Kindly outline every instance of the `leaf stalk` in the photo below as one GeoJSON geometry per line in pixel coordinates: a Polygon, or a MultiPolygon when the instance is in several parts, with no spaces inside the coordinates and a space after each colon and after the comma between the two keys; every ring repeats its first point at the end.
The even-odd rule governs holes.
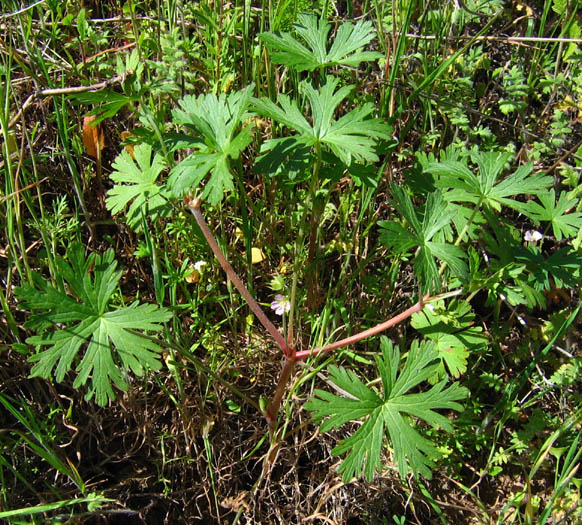
{"type": "Polygon", "coordinates": [[[192,212],[204,236],[217,259],[228,277],[247,302],[250,308],[283,351],[286,357],[289,357],[293,352],[282,335],[268,318],[257,302],[248,291],[222,252],[208,226],[200,210],[201,203],[200,199],[187,199],[186,203],[192,212]]]}
{"type": "Polygon", "coordinates": [[[279,409],[287,386],[297,362],[312,356],[331,351],[354,344],[362,340],[378,334],[398,324],[423,309],[426,304],[432,301],[459,294],[461,290],[446,293],[435,296],[425,295],[415,304],[403,312],[371,328],[325,346],[304,351],[296,352],[294,348],[276,328],[242,282],[224,255],[208,226],[200,210],[202,200],[188,197],[186,201],[212,251],[219,261],[228,278],[235,286],[247,302],[252,311],[277,343],[283,352],[285,359],[275,392],[272,399],[267,408],[263,413],[269,424],[271,435],[274,435],[279,409]]]}

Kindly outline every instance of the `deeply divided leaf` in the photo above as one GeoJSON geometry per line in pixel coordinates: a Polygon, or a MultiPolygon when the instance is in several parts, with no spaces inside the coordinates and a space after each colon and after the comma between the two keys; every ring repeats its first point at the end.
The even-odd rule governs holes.
{"type": "Polygon", "coordinates": [[[441,280],[437,260],[441,261],[447,265],[455,275],[466,278],[469,270],[464,260],[466,254],[457,246],[447,243],[438,235],[451,221],[454,211],[444,198],[440,191],[436,191],[429,194],[423,211],[417,211],[414,207],[411,198],[404,188],[392,185],[393,205],[405,220],[405,225],[391,221],[379,221],[380,239],[396,255],[403,255],[414,250],[414,265],[415,273],[420,282],[423,291],[433,292],[441,288],[441,280]]]}
{"type": "MultiPolygon", "coordinates": [[[[434,341],[438,356],[446,366],[449,372],[453,377],[457,378],[466,371],[469,351],[474,351],[486,345],[488,340],[481,327],[475,325],[475,317],[468,303],[454,301],[445,309],[443,302],[434,303],[412,316],[411,325],[426,337],[434,341]]],[[[440,376],[444,375],[444,369],[438,371],[440,376]]]]}
{"type": "Polygon", "coordinates": [[[126,222],[134,231],[141,227],[144,217],[156,218],[160,216],[165,216],[169,213],[170,207],[168,202],[169,194],[165,186],[156,184],[158,178],[166,166],[162,156],[157,153],[152,157],[152,147],[148,144],[140,144],[133,149],[133,156],[127,150],[123,150],[113,163],[114,172],[109,177],[117,184],[107,193],[106,206],[114,215],[126,209],[126,222]]]}
{"type": "Polygon", "coordinates": [[[121,276],[121,272],[117,271],[112,249],[101,255],[92,254],[85,259],[81,244],[75,243],[68,248],[66,259],[57,259],[58,268],[71,293],[66,294],[39,276],[35,278],[36,287],[26,285],[16,291],[23,306],[32,312],[25,326],[36,330],[38,334],[28,338],[27,343],[44,349],[30,357],[29,361],[35,363],[31,372],[31,377],[55,378],[58,382],[63,381],[67,373],[73,369],[79,372],[72,386],[79,387],[89,383],[87,398],[95,397],[98,404],[104,405],[115,398],[113,386],[123,390],[128,388],[123,371],[130,371],[140,376],[148,369],[160,369],[159,346],[148,337],[147,333],[162,330],[162,324],[171,318],[171,312],[155,305],[134,303],[127,307],[114,308],[110,305],[111,297],[121,276]]]}
{"type": "MultiPolygon", "coordinates": [[[[377,162],[379,158],[375,150],[379,139],[391,140],[391,128],[379,118],[369,118],[375,108],[370,102],[359,106],[339,118],[335,118],[338,107],[346,98],[352,90],[354,86],[344,86],[338,89],[339,79],[328,75],[325,84],[316,90],[309,82],[301,82],[301,88],[307,98],[311,111],[312,124],[304,116],[296,102],[285,95],[279,96],[278,105],[267,99],[256,99],[252,102],[258,114],[274,119],[296,133],[289,139],[288,145],[297,149],[316,146],[329,148],[347,167],[353,162],[377,162]]],[[[262,150],[275,147],[279,143],[271,141],[265,144],[262,150]]]]}
{"type": "Polygon", "coordinates": [[[247,111],[254,86],[250,85],[246,90],[219,96],[212,94],[184,97],[179,103],[180,109],[173,111],[173,119],[176,124],[182,125],[194,135],[193,140],[188,146],[196,149],[171,170],[167,184],[175,197],[180,197],[202,186],[201,198],[214,205],[221,201],[225,193],[234,189],[233,176],[230,165],[231,159],[238,159],[242,151],[250,144],[253,134],[253,124],[246,122],[252,114],[247,111]]]}
{"type": "Polygon", "coordinates": [[[434,363],[438,356],[433,344],[424,341],[420,344],[415,341],[411,347],[403,368],[399,373],[400,352],[387,338],[381,337],[382,355],[376,360],[383,387],[382,393],[367,385],[353,372],[340,367],[329,367],[331,380],[350,397],[344,397],[317,389],[314,397],[307,402],[306,408],[314,412],[316,418],[325,420],[322,426],[323,431],[337,428],[348,421],[364,419],[364,423],[351,437],[340,442],[333,450],[334,455],[347,454],[340,468],[344,481],[363,474],[370,481],[381,464],[382,445],[385,435],[389,435],[395,459],[402,478],[410,471],[428,478],[432,477],[430,469],[438,455],[437,447],[415,429],[412,418],[420,419],[434,427],[452,431],[452,425],[448,419],[436,410],[461,410],[462,406],[457,402],[468,395],[468,391],[455,383],[445,388],[446,380],[440,382],[427,391],[410,392],[433,375],[438,364],[434,363]]]}
{"type": "Polygon", "coordinates": [[[328,50],[328,37],[331,26],[325,19],[312,15],[303,15],[298,16],[298,23],[294,26],[295,30],[301,41],[289,33],[261,33],[259,37],[271,51],[271,57],[274,62],[294,69],[299,72],[304,71],[313,71],[319,68],[341,65],[357,67],[361,62],[376,60],[384,56],[377,52],[361,50],[374,39],[375,33],[371,22],[360,20],[355,25],[350,22],[344,22],[339,28],[333,44],[328,50]]]}

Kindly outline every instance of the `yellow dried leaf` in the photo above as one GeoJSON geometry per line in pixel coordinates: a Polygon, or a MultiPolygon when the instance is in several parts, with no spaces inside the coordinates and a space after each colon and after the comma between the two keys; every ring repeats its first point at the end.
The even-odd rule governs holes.
{"type": "Polygon", "coordinates": [[[238,227],[237,227],[234,234],[235,238],[236,243],[244,238],[243,230],[238,227]]]}
{"type": "Polygon", "coordinates": [[[190,264],[188,268],[188,273],[185,277],[185,281],[190,284],[192,284],[197,283],[200,279],[201,275],[200,271],[196,268],[194,264],[190,264]]]}
{"type": "Polygon", "coordinates": [[[261,262],[266,259],[266,257],[262,251],[258,248],[257,247],[253,247],[251,251],[251,260],[252,264],[260,263],[261,262]]]}
{"type": "Polygon", "coordinates": [[[191,274],[190,272],[185,278],[185,281],[190,284],[192,284],[197,283],[200,279],[200,274],[197,270],[193,270],[191,274]]]}

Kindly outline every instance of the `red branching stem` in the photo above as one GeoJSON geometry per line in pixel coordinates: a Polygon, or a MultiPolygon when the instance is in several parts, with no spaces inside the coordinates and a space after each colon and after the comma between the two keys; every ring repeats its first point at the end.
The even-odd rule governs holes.
{"type": "Polygon", "coordinates": [[[192,212],[204,236],[228,277],[239,291],[262,324],[275,340],[285,355],[285,361],[279,379],[275,393],[264,414],[270,426],[271,435],[273,435],[276,428],[277,417],[281,403],[296,362],[307,357],[323,353],[354,344],[364,339],[378,334],[396,325],[416,313],[421,311],[427,302],[453,295],[458,295],[459,291],[451,292],[433,297],[427,295],[420,299],[416,304],[392,318],[374,327],[326,346],[309,350],[297,352],[285,339],[268,318],[258,303],[251,295],[238,276],[222,252],[206,223],[200,209],[201,203],[199,199],[187,198],[186,203],[192,212]]]}
{"type": "Polygon", "coordinates": [[[308,357],[354,344],[364,339],[378,334],[394,326],[416,313],[421,311],[429,298],[427,295],[417,303],[403,312],[390,319],[371,328],[349,337],[320,348],[296,352],[295,357],[297,361],[308,357]]]}
{"type": "Polygon", "coordinates": [[[293,371],[296,360],[293,356],[289,358],[286,358],[281,372],[275,393],[264,414],[269,423],[271,434],[273,434],[276,426],[277,417],[282,399],[286,389],[287,384],[293,371]]]}
{"type": "Polygon", "coordinates": [[[200,210],[200,199],[188,199],[186,202],[193,214],[199,226],[214,254],[220,263],[227,276],[235,286],[247,302],[251,309],[265,328],[271,335],[280,347],[287,358],[291,356],[293,352],[282,335],[268,318],[258,303],[252,296],[242,282],[222,252],[210,230],[200,210]]]}

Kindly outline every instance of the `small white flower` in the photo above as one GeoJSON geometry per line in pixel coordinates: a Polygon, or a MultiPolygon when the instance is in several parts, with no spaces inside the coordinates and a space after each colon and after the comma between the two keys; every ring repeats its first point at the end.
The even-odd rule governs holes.
{"type": "Polygon", "coordinates": [[[524,239],[527,242],[535,242],[539,241],[543,238],[543,234],[538,231],[534,230],[529,230],[525,232],[524,239]]]}
{"type": "Polygon", "coordinates": [[[282,316],[284,313],[289,311],[291,307],[289,300],[282,295],[278,293],[275,297],[275,301],[271,302],[271,309],[274,310],[277,315],[282,316]]]}
{"type": "Polygon", "coordinates": [[[194,269],[199,272],[201,272],[202,268],[208,263],[206,261],[200,260],[201,261],[197,261],[194,265],[194,269]]]}

